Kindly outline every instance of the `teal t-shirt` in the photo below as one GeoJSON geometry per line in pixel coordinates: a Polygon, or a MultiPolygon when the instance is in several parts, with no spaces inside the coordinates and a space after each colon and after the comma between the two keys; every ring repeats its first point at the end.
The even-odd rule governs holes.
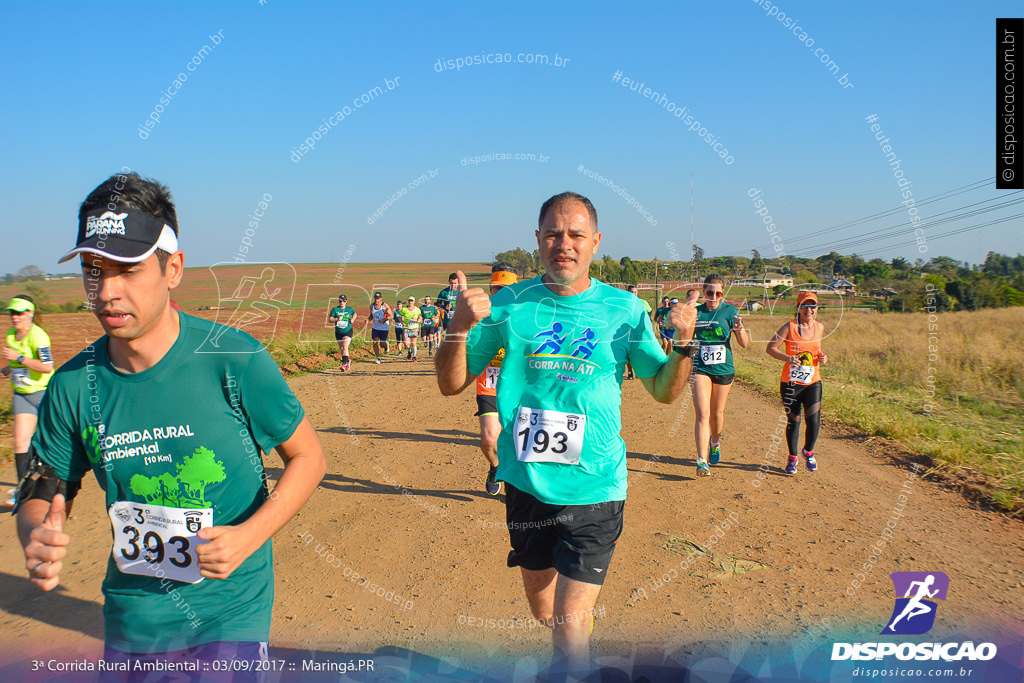
{"type": "Polygon", "coordinates": [[[445,311],[445,315],[448,320],[450,320],[454,314],[458,293],[458,289],[453,290],[449,288],[441,290],[436,298],[436,300],[439,305],[444,304],[441,309],[445,311]]]}
{"type": "Polygon", "coordinates": [[[439,316],[439,309],[433,305],[425,306],[420,307],[424,326],[436,326],[440,323],[439,316]]]}
{"type": "Polygon", "coordinates": [[[693,356],[693,367],[694,371],[710,375],[726,375],[735,373],[731,345],[731,333],[738,310],[730,304],[722,302],[713,312],[704,304],[697,305],[697,317],[693,339],[700,341],[700,351],[693,356]]]}
{"type": "Polygon", "coordinates": [[[496,397],[502,430],[498,443],[499,478],[551,505],[579,505],[626,499],[627,484],[626,449],[621,435],[621,382],[626,363],[631,363],[638,377],[654,377],[668,359],[656,339],[650,321],[637,297],[592,279],[589,288],[576,296],[555,295],[539,277],[503,288],[491,298],[491,314],[473,328],[467,347],[468,371],[478,376],[503,347],[505,351],[496,397]]]}
{"type": "Polygon", "coordinates": [[[352,321],[356,316],[356,312],[354,308],[347,306],[342,307],[336,306],[329,312],[329,317],[339,318],[335,324],[336,333],[348,333],[352,332],[352,321]]]}
{"type": "Polygon", "coordinates": [[[172,651],[215,641],[263,641],[268,640],[274,587],[271,541],[254,552],[226,580],[204,579],[196,583],[168,578],[174,571],[195,571],[195,531],[206,525],[237,525],[250,517],[268,497],[261,457],[291,437],[303,418],[304,410],[262,345],[244,332],[180,313],[181,330],[175,344],[155,366],[139,373],[123,373],[112,366],[107,351],[107,336],[99,339],[55,372],[40,411],[34,447],[60,478],[76,482],[91,470],[105,495],[114,541],[103,586],[106,645],[125,652],[172,651]],[[123,572],[119,562],[137,561],[132,573],[123,572]],[[212,510],[212,519],[200,523],[198,510],[212,510]],[[171,527],[169,519],[188,528],[171,527]]]}

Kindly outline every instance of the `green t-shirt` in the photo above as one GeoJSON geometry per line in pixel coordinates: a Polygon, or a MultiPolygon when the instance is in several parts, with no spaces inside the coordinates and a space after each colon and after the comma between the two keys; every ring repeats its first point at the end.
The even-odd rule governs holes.
{"type": "Polygon", "coordinates": [[[419,324],[417,320],[421,315],[420,308],[413,306],[414,307],[407,306],[401,310],[401,316],[404,322],[404,328],[407,330],[415,330],[419,328],[419,324]]]}
{"type": "Polygon", "coordinates": [[[722,302],[715,310],[709,310],[704,303],[697,306],[697,320],[695,326],[694,339],[700,341],[700,351],[693,356],[693,370],[710,375],[727,375],[735,372],[731,347],[731,333],[738,310],[730,304],[722,302]]]}
{"type": "Polygon", "coordinates": [[[423,324],[426,326],[437,326],[439,323],[439,309],[433,305],[428,306],[424,306],[420,308],[423,319],[423,324]]]}
{"type": "Polygon", "coordinates": [[[458,289],[444,288],[446,289],[441,290],[436,298],[437,303],[440,305],[444,304],[445,305],[440,307],[445,311],[446,318],[450,320],[454,314],[458,293],[458,289]]]}
{"type": "Polygon", "coordinates": [[[499,478],[551,505],[588,504],[625,499],[627,484],[626,449],[621,435],[621,382],[626,363],[631,363],[638,377],[654,377],[667,359],[655,337],[652,326],[637,297],[592,279],[589,288],[576,296],[559,296],[546,287],[540,277],[503,288],[491,298],[491,314],[472,329],[467,348],[468,373],[478,376],[502,348],[506,349],[496,398],[502,431],[498,442],[499,478]],[[527,460],[522,462],[517,455],[522,451],[527,460]],[[570,462],[576,454],[579,462],[570,462]]]}
{"type": "Polygon", "coordinates": [[[103,490],[115,540],[103,584],[106,645],[125,652],[172,651],[215,641],[263,641],[268,640],[274,587],[271,541],[254,552],[226,580],[204,579],[195,584],[164,577],[176,566],[195,572],[194,534],[201,526],[185,521],[189,533],[173,536],[159,526],[170,518],[186,520],[198,510],[212,508],[212,525],[236,525],[251,517],[268,496],[260,450],[266,454],[291,437],[305,413],[264,347],[244,332],[180,313],[181,329],[175,344],[155,366],[139,373],[124,373],[111,366],[104,336],[61,367],[54,375],[42,405],[33,445],[60,478],[76,482],[91,470],[103,490]],[[134,573],[123,573],[115,560],[138,560],[134,573]],[[166,514],[156,506],[188,510],[166,514]]]}
{"type": "MultiPolygon", "coordinates": [[[[48,363],[54,363],[48,335],[38,325],[34,325],[20,342],[16,338],[16,329],[12,327],[6,336],[6,345],[28,359],[33,359],[48,363]]],[[[24,395],[38,392],[46,389],[53,373],[43,373],[32,370],[19,363],[15,359],[8,361],[10,369],[10,378],[15,392],[24,395]]]]}
{"type": "Polygon", "coordinates": [[[336,306],[329,312],[329,317],[333,317],[338,319],[335,325],[336,332],[341,333],[348,333],[352,332],[352,321],[356,316],[356,310],[346,305],[345,307],[336,306]]]}

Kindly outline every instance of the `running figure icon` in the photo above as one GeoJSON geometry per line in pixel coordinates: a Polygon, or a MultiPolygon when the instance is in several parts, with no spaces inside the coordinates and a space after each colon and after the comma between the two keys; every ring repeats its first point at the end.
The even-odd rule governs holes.
{"type": "Polygon", "coordinates": [[[545,337],[549,337],[534,351],[534,355],[539,355],[544,353],[546,349],[550,348],[550,353],[557,354],[568,335],[557,336],[562,332],[562,324],[559,322],[555,322],[550,330],[542,331],[535,335],[534,339],[545,337]]]}
{"type": "Polygon", "coordinates": [[[931,613],[935,608],[923,602],[923,598],[934,598],[939,592],[938,587],[933,591],[928,591],[935,581],[934,575],[929,574],[925,580],[911,582],[908,589],[903,597],[909,600],[902,612],[888,625],[887,629],[895,632],[895,624],[906,616],[907,621],[917,616],[931,613]],[[911,594],[917,586],[917,593],[911,598],[911,594]]]}

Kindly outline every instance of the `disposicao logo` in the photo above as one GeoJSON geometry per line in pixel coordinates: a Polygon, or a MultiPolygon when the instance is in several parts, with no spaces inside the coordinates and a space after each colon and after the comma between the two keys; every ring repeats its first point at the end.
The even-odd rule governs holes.
{"type": "Polygon", "coordinates": [[[945,600],[949,589],[949,577],[941,572],[895,572],[890,575],[894,586],[897,597],[893,611],[888,623],[881,633],[883,635],[919,635],[928,632],[933,626],[938,607],[936,600],[945,600]]]}
{"type": "MultiPolygon", "coordinates": [[[[928,632],[934,624],[938,606],[937,600],[945,600],[949,589],[949,577],[943,572],[895,572],[890,575],[897,595],[893,611],[880,635],[919,635],[928,632]]],[[[831,660],[880,660],[893,654],[900,660],[986,661],[996,657],[997,649],[993,643],[975,643],[969,641],[961,643],[954,642],[946,643],[834,643],[831,660]]]]}

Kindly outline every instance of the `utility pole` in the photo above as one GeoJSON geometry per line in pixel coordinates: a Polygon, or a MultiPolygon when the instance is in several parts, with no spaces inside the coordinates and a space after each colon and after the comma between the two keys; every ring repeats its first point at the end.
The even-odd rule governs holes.
{"type": "Polygon", "coordinates": [[[655,302],[659,301],[658,300],[658,295],[659,291],[658,284],[658,275],[659,277],[658,268],[658,262],[657,257],[654,257],[653,262],[654,267],[655,285],[655,302]]]}

